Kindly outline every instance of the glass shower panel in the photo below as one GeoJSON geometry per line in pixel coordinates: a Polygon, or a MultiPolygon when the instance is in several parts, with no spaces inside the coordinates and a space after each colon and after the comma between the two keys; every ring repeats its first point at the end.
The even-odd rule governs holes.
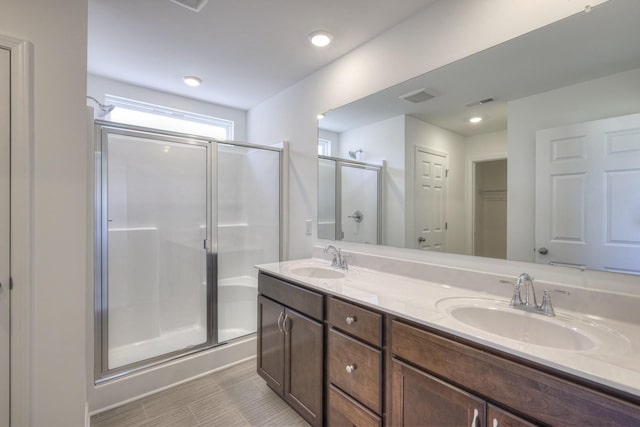
{"type": "Polygon", "coordinates": [[[351,242],[376,244],[378,240],[378,197],[379,191],[378,186],[379,180],[378,171],[348,164],[340,164],[341,186],[341,217],[342,239],[351,242]]]}
{"type": "Polygon", "coordinates": [[[207,239],[208,213],[208,149],[206,144],[191,143],[111,133],[103,149],[106,159],[103,170],[106,180],[106,214],[108,294],[107,298],[108,320],[107,346],[108,350],[108,369],[112,369],[204,344],[208,341],[206,258],[203,242],[207,239]]]}
{"type": "Polygon", "coordinates": [[[217,298],[218,342],[223,342],[256,332],[257,323],[257,272],[253,265],[280,261],[280,151],[223,143],[219,143],[217,155],[218,209],[218,275],[217,298]]]}

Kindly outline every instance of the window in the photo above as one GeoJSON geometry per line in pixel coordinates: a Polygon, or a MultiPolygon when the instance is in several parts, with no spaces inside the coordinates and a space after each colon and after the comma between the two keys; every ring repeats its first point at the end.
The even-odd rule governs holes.
{"type": "Polygon", "coordinates": [[[209,137],[219,140],[233,140],[234,126],[233,121],[195,113],[164,107],[110,95],[105,95],[105,103],[115,105],[115,109],[108,115],[111,121],[139,126],[209,137]]]}
{"type": "Polygon", "coordinates": [[[331,141],[326,139],[319,138],[318,141],[318,155],[330,156],[331,141]]]}

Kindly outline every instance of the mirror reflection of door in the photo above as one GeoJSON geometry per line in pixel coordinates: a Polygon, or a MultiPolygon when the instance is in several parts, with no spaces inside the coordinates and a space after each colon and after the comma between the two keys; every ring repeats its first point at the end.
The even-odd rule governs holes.
{"type": "Polygon", "coordinates": [[[414,208],[414,214],[416,241],[416,248],[424,250],[446,251],[446,192],[447,154],[420,147],[416,147],[415,153],[414,208]]]}
{"type": "Polygon", "coordinates": [[[507,245],[507,158],[487,161],[474,162],[473,183],[474,196],[473,219],[473,255],[494,258],[506,259],[507,245]]]}
{"type": "Polygon", "coordinates": [[[639,274],[638,261],[640,257],[640,113],[624,116],[582,123],[538,131],[536,137],[536,262],[628,273],[639,274]]]}

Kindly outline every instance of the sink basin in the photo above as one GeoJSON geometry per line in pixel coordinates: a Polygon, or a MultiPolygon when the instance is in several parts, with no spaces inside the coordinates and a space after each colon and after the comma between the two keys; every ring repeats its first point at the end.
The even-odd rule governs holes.
{"type": "Polygon", "coordinates": [[[296,275],[310,278],[325,279],[337,279],[345,277],[345,273],[333,269],[321,267],[299,267],[291,269],[291,273],[296,275]]]}
{"type": "Polygon", "coordinates": [[[589,351],[598,348],[604,349],[609,348],[622,349],[628,347],[629,343],[625,337],[614,331],[602,325],[597,324],[589,320],[562,314],[552,317],[547,317],[541,314],[526,312],[509,307],[506,301],[478,298],[446,298],[437,302],[436,306],[450,315],[452,319],[473,329],[524,343],[561,350],[580,351],[589,351]]]}
{"type": "Polygon", "coordinates": [[[458,307],[451,310],[451,314],[455,319],[472,327],[486,331],[504,337],[542,346],[568,350],[586,351],[595,347],[595,343],[587,336],[567,326],[550,322],[541,317],[533,317],[541,315],[514,311],[510,312],[492,308],[473,307],[458,307]]]}

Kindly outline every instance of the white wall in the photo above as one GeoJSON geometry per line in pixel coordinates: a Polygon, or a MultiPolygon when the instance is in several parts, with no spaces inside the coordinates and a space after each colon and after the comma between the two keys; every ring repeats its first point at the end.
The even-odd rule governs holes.
{"type": "Polygon", "coordinates": [[[440,0],[416,15],[250,110],[248,118],[249,139],[256,143],[270,144],[289,140],[291,152],[290,172],[289,253],[291,258],[310,257],[312,245],[316,240],[315,233],[310,236],[305,235],[305,219],[314,220],[317,215],[317,163],[316,158],[317,130],[316,115],[406,80],[583,10],[586,4],[598,3],[584,0],[569,0],[561,2],[554,0],[496,0],[480,2],[473,0],[440,0]]]}
{"type": "Polygon", "coordinates": [[[15,284],[32,287],[31,311],[31,353],[19,356],[29,362],[31,369],[29,381],[30,397],[28,404],[31,426],[82,426],[85,422],[85,299],[86,277],[87,180],[86,102],[87,0],[62,0],[54,2],[47,0],[3,0],[0,7],[0,30],[3,34],[32,42],[34,55],[33,94],[33,187],[32,202],[35,210],[32,219],[33,251],[31,255],[32,283],[15,284]]]}
{"type": "Polygon", "coordinates": [[[536,130],[640,112],[640,69],[637,69],[551,91],[510,102],[508,106],[508,227],[507,258],[515,260],[533,262],[535,258],[534,214],[535,178],[535,134],[536,130]]]}
{"type": "Polygon", "coordinates": [[[247,141],[247,112],[242,110],[197,100],[142,87],[96,75],[90,74],[87,77],[87,95],[92,96],[104,104],[104,95],[112,95],[185,111],[201,114],[234,121],[234,141],[247,141]]]}
{"type": "Polygon", "coordinates": [[[403,150],[405,135],[405,129],[404,116],[397,116],[386,120],[340,133],[338,157],[349,159],[348,152],[362,148],[361,161],[369,163],[380,164],[386,160],[386,166],[383,171],[383,185],[382,198],[383,202],[382,219],[382,241],[384,245],[399,246],[404,246],[404,233],[405,225],[404,221],[405,171],[405,154],[403,150]]]}
{"type": "Polygon", "coordinates": [[[447,169],[448,167],[446,206],[446,219],[448,226],[446,237],[446,252],[464,254],[465,250],[465,242],[466,228],[464,211],[465,207],[464,187],[465,183],[465,140],[463,136],[406,115],[405,165],[406,175],[405,187],[406,201],[405,205],[406,225],[406,247],[415,247],[415,241],[417,234],[414,228],[414,186],[415,164],[415,147],[417,146],[434,150],[447,155],[447,169]]]}

